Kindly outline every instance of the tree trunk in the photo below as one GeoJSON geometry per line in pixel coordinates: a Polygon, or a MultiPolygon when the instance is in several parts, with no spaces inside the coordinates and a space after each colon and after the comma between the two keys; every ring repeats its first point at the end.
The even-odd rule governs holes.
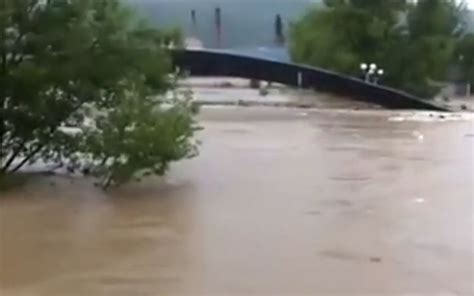
{"type": "Polygon", "coordinates": [[[5,128],[5,122],[4,120],[6,96],[5,89],[5,82],[7,71],[7,64],[6,41],[6,24],[0,24],[1,29],[0,33],[2,42],[0,56],[1,54],[1,61],[0,70],[1,74],[0,81],[0,167],[3,166],[4,160],[5,155],[6,157],[6,151],[4,151],[4,138],[6,133],[5,128]]]}

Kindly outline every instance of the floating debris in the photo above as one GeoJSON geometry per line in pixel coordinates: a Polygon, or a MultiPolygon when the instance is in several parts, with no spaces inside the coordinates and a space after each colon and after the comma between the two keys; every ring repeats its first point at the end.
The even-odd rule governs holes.
{"type": "Polygon", "coordinates": [[[371,257],[370,260],[370,262],[377,263],[378,263],[382,262],[382,258],[378,257],[371,257]]]}
{"type": "Polygon", "coordinates": [[[402,112],[388,118],[388,121],[393,122],[402,122],[406,121],[421,122],[434,122],[457,121],[474,121],[474,112],[445,113],[435,112],[437,113],[420,111],[418,112],[402,112]]]}
{"type": "Polygon", "coordinates": [[[419,203],[425,203],[425,199],[421,198],[416,198],[415,197],[414,202],[419,203]]]}
{"type": "Polygon", "coordinates": [[[269,90],[266,88],[260,88],[259,92],[260,96],[267,96],[269,94],[269,90]]]}
{"type": "Polygon", "coordinates": [[[423,141],[424,139],[424,135],[417,131],[413,131],[412,134],[412,135],[420,141],[423,141]]]}

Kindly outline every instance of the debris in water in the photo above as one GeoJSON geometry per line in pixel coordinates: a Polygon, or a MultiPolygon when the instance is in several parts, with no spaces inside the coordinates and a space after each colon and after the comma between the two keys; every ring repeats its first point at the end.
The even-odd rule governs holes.
{"type": "Polygon", "coordinates": [[[413,200],[417,203],[424,203],[425,201],[425,199],[421,198],[416,198],[413,200]]]}
{"type": "Polygon", "coordinates": [[[423,141],[424,139],[424,135],[417,131],[413,131],[412,135],[420,141],[423,141]]]}
{"type": "Polygon", "coordinates": [[[249,83],[250,88],[255,89],[256,89],[260,88],[261,82],[258,80],[253,79],[251,80],[250,81],[250,85],[249,83]]]}
{"type": "Polygon", "coordinates": [[[245,101],[245,100],[240,99],[237,101],[237,105],[240,106],[246,107],[250,106],[250,103],[245,101]]]}
{"type": "Polygon", "coordinates": [[[394,116],[396,117],[391,117],[390,116],[389,121],[394,122],[401,122],[405,121],[405,118],[401,116],[394,116]]]}
{"type": "Polygon", "coordinates": [[[321,211],[317,210],[313,210],[309,211],[305,214],[313,216],[320,215],[321,213],[321,211]]]}
{"type": "Polygon", "coordinates": [[[370,260],[370,262],[377,263],[378,263],[382,262],[382,258],[378,257],[371,257],[370,260]]]}
{"type": "Polygon", "coordinates": [[[223,81],[225,82],[219,83],[218,82],[217,87],[226,88],[230,88],[234,87],[234,84],[233,83],[228,81],[223,81]]]}

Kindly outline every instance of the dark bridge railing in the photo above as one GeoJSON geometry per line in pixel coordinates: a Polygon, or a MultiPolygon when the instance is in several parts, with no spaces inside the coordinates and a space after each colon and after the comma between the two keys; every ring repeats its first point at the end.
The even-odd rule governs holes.
{"type": "Polygon", "coordinates": [[[275,82],[287,85],[313,89],[345,96],[354,99],[374,103],[388,108],[399,109],[422,109],[440,111],[448,111],[447,109],[404,92],[395,89],[367,83],[361,80],[321,69],[297,64],[287,63],[212,50],[173,50],[172,55],[173,65],[187,71],[192,76],[218,76],[237,77],[275,82]]]}

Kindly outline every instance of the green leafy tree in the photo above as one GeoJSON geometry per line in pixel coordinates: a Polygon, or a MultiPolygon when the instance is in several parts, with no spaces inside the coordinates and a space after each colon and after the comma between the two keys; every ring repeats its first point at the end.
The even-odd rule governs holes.
{"type": "Polygon", "coordinates": [[[377,62],[383,59],[383,53],[386,49],[389,40],[397,31],[397,25],[399,13],[405,6],[403,1],[362,1],[326,0],[326,9],[314,9],[292,27],[292,42],[291,51],[295,61],[308,63],[340,72],[355,75],[359,74],[359,65],[363,62],[377,62]]]}
{"type": "Polygon", "coordinates": [[[461,38],[457,45],[456,52],[456,56],[458,59],[463,78],[464,79],[471,84],[471,92],[474,92],[474,38],[474,34],[467,34],[461,38]]]}
{"type": "Polygon", "coordinates": [[[439,90],[435,82],[445,80],[448,68],[452,60],[457,39],[463,30],[461,19],[462,11],[462,6],[458,6],[454,0],[421,0],[409,8],[407,15],[406,34],[404,34],[394,43],[392,48],[388,55],[393,57],[388,65],[391,73],[388,80],[394,85],[423,96],[434,96],[439,90]]]}
{"type": "Polygon", "coordinates": [[[39,160],[68,166],[73,170],[88,160],[93,171],[103,178],[105,186],[124,182],[144,171],[160,175],[164,173],[170,161],[178,160],[195,154],[195,143],[192,137],[196,127],[190,102],[174,97],[170,99],[166,95],[174,86],[166,47],[172,43],[179,44],[179,33],[175,31],[166,32],[157,30],[149,26],[116,0],[2,0],[0,11],[0,141],[0,176],[17,171],[25,165],[39,160]]]}
{"type": "Polygon", "coordinates": [[[454,0],[420,0],[415,4],[401,0],[380,1],[374,0],[325,0],[326,8],[312,10],[292,28],[292,41],[291,52],[294,59],[298,62],[308,63],[313,65],[356,76],[360,75],[359,64],[365,62],[374,62],[385,69],[384,82],[392,86],[401,88],[422,96],[430,96],[437,92],[436,81],[443,80],[455,49],[456,40],[462,32],[460,16],[463,6],[458,6],[454,0]]]}

